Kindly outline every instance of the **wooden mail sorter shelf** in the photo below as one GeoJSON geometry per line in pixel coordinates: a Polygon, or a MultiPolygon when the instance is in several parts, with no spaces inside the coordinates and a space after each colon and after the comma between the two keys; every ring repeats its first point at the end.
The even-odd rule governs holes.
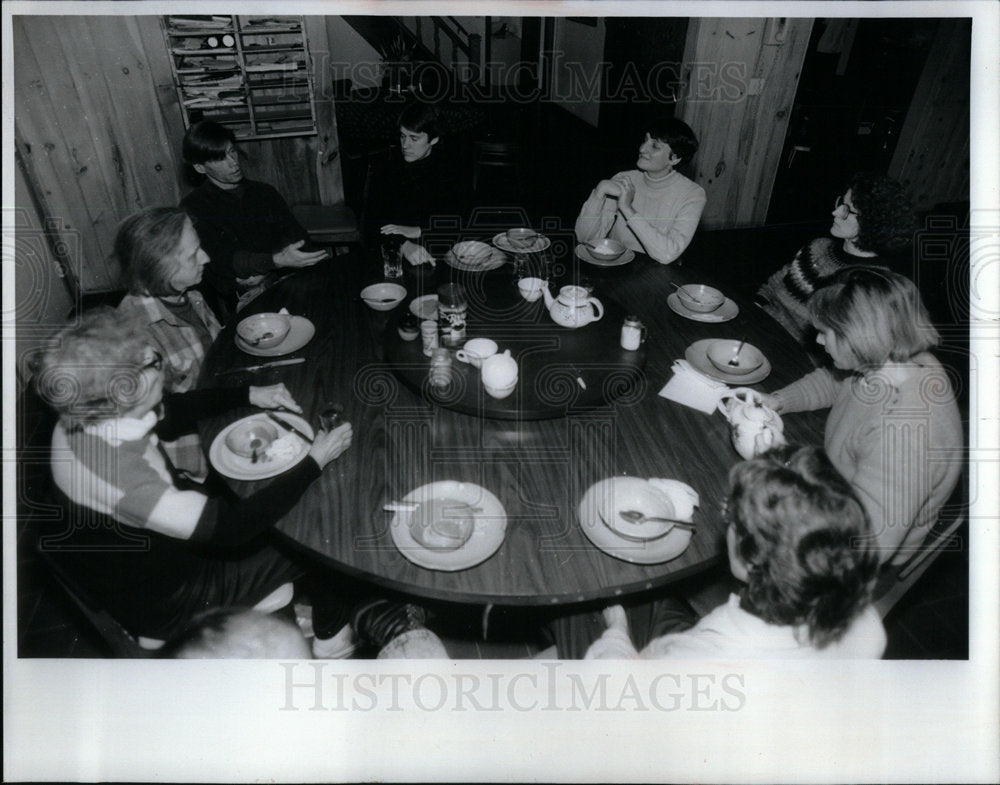
{"type": "Polygon", "coordinates": [[[311,135],[317,132],[313,85],[307,41],[301,17],[171,15],[163,17],[163,30],[171,62],[175,87],[186,127],[201,120],[213,120],[227,126],[241,139],[255,139],[311,135]]]}

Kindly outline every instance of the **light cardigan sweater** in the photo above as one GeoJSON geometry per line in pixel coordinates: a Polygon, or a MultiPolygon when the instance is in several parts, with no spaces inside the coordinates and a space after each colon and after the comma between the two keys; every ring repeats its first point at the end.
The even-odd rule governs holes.
{"type": "Polygon", "coordinates": [[[646,253],[656,261],[665,264],[675,261],[688,246],[697,228],[706,200],[705,192],[701,187],[676,171],[659,180],[655,180],[639,170],[632,170],[614,175],[628,177],[635,187],[633,203],[636,215],[628,222],[617,211],[618,199],[597,196],[593,192],[583,206],[575,224],[575,232],[579,242],[594,242],[609,236],[623,243],[629,249],[646,253]]]}
{"type": "Polygon", "coordinates": [[[586,652],[585,659],[800,659],[804,658],[851,659],[879,659],[886,647],[886,633],[878,615],[870,605],[853,621],[841,639],[820,649],[809,644],[807,628],[772,624],[740,608],[740,597],[732,593],[727,602],[707,614],[691,629],[654,638],[641,652],[637,652],[627,632],[619,627],[610,627],[586,652]]]}
{"type": "Polygon", "coordinates": [[[831,407],[825,428],[824,447],[833,464],[853,486],[870,516],[881,563],[901,564],[918,548],[957,483],[964,459],[962,423],[949,381],[938,361],[928,353],[919,354],[906,363],[888,363],[879,370],[838,380],[826,369],[816,370],[773,394],[782,401],[782,414],[831,407]]]}

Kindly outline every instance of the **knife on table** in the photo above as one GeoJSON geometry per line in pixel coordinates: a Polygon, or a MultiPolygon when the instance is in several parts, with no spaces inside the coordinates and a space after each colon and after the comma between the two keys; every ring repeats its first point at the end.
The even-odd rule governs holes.
{"type": "Polygon", "coordinates": [[[279,360],[251,366],[247,366],[230,369],[218,372],[214,375],[220,376],[242,372],[252,372],[274,367],[299,364],[305,362],[305,357],[291,359],[279,360]]]}
{"type": "Polygon", "coordinates": [[[295,434],[309,444],[313,444],[313,439],[287,421],[270,411],[265,412],[267,417],[284,428],[286,430],[295,434]]]}

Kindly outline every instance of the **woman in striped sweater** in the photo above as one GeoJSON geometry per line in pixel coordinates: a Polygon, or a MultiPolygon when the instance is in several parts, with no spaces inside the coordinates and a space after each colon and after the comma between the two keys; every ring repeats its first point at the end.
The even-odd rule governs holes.
{"type": "Polygon", "coordinates": [[[915,224],[912,208],[901,186],[891,178],[869,173],[857,173],[851,180],[845,192],[836,199],[829,237],[817,238],[799,250],[793,261],[774,273],[759,289],[756,296],[757,302],[793,336],[803,344],[811,340],[811,323],[806,303],[815,290],[822,287],[828,278],[848,266],[887,267],[910,243],[915,224]]]}

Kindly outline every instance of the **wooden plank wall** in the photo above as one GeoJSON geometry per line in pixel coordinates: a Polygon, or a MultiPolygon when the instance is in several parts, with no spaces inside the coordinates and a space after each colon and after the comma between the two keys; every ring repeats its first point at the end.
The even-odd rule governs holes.
{"type": "MultiPolygon", "coordinates": [[[[114,230],[120,219],[145,206],[178,202],[176,146],[168,138],[135,19],[127,16],[101,17],[38,16],[13,18],[16,141],[30,181],[47,223],[56,225],[60,234],[76,234],[82,254],[80,284],[86,291],[115,288],[119,271],[111,259],[114,230]]],[[[68,246],[75,247],[72,237],[65,237],[68,246]]]]}
{"type": "Polygon", "coordinates": [[[701,223],[703,228],[724,228],[764,223],[813,22],[809,19],[760,19],[692,18],[689,22],[684,58],[687,87],[678,104],[676,115],[692,126],[701,145],[695,159],[695,180],[706,189],[708,199],[701,223]]]}
{"type": "MultiPolygon", "coordinates": [[[[87,292],[118,288],[118,268],[111,256],[115,228],[122,219],[144,207],[177,203],[189,186],[181,176],[180,145],[184,130],[171,77],[168,57],[158,16],[14,16],[15,141],[24,160],[30,186],[44,214],[40,218],[64,236],[74,234],[73,246],[81,247],[81,288],[87,292]]],[[[247,176],[274,184],[290,204],[340,201],[343,197],[332,103],[318,102],[319,135],[244,143],[247,176]],[[322,161],[323,183],[317,180],[317,163],[322,161]]],[[[330,97],[325,52],[330,51],[322,16],[306,19],[318,91],[330,97]]]]}
{"type": "Polygon", "coordinates": [[[888,173],[907,188],[918,210],[926,210],[943,201],[965,201],[969,199],[970,177],[970,95],[967,89],[955,90],[953,85],[969,85],[971,54],[971,19],[942,19],[900,134],[888,173]]]}

